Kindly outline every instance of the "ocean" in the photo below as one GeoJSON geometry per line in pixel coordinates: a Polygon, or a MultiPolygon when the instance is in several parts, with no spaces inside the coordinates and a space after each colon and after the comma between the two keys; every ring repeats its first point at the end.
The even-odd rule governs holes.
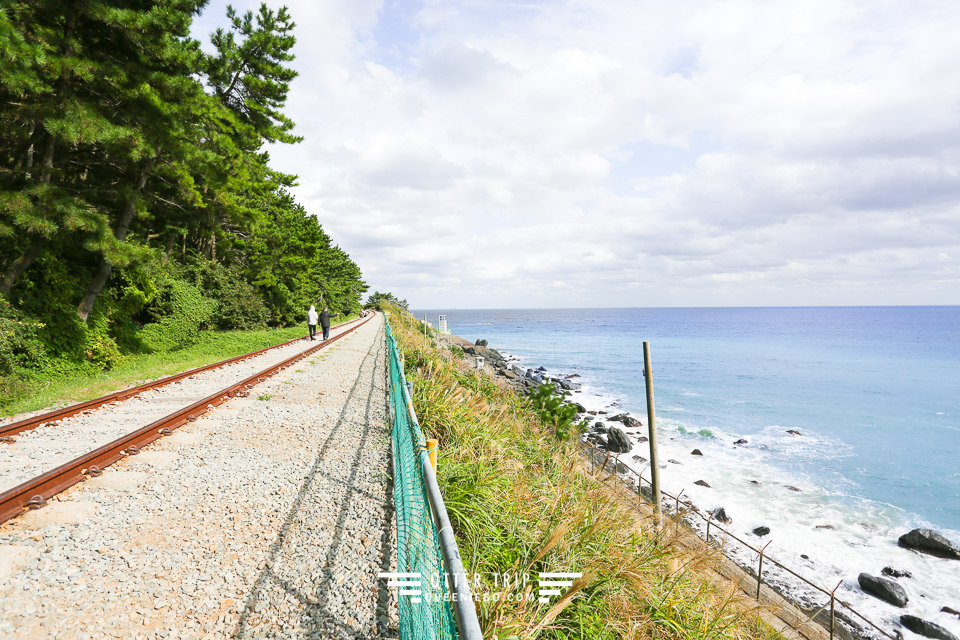
{"type": "MultiPolygon", "coordinates": [[[[572,398],[592,410],[631,414],[647,423],[641,343],[650,341],[655,395],[662,488],[674,494],[681,492],[703,511],[722,507],[733,520],[730,531],[760,547],[770,542],[766,554],[829,590],[842,581],[838,596],[888,632],[899,628],[899,614],[908,613],[929,620],[960,636],[960,617],[940,611],[941,607],[960,610],[960,561],[934,558],[897,547],[897,537],[915,527],[934,529],[960,546],[960,307],[799,307],[791,308],[661,308],[525,310],[412,310],[437,327],[439,313],[446,314],[449,331],[471,341],[482,338],[526,367],[544,366],[552,376],[578,374],[584,388],[572,398]],[[914,577],[897,579],[911,599],[904,610],[862,593],[856,577],[862,572],[878,576],[885,566],[911,572],[914,577]],[[762,525],[772,529],[763,538],[751,532],[762,525]]],[[[769,575],[797,599],[823,602],[789,575],[774,571],[769,575]]],[[[650,469],[631,456],[650,457],[647,443],[636,443],[633,451],[620,457],[650,479],[650,469]]],[[[756,554],[729,547],[736,556],[755,567],[756,554]]]]}

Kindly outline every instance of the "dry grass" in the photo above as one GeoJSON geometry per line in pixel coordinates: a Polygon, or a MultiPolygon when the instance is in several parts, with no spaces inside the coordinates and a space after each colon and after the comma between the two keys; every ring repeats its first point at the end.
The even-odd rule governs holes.
{"type": "Polygon", "coordinates": [[[671,544],[669,537],[646,525],[622,491],[588,473],[577,451],[577,441],[559,441],[549,427],[542,425],[519,396],[471,370],[460,359],[424,340],[422,325],[395,309],[389,318],[404,356],[407,379],[414,383],[413,403],[426,436],[440,439],[438,476],[468,573],[479,575],[476,591],[486,597],[477,607],[486,638],[618,638],[765,639],[776,634],[759,620],[755,604],[742,596],[735,586],[707,576],[718,560],[713,551],[696,552],[671,544]],[[579,572],[584,575],[559,597],[541,605],[535,596],[537,572],[579,572]],[[497,577],[531,575],[531,583],[504,585],[497,577]],[[523,591],[535,595],[531,600],[510,598],[523,591]]]}

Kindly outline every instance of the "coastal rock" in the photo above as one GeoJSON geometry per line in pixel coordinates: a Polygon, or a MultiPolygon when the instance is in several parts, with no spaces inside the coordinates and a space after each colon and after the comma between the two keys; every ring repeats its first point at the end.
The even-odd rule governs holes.
{"type": "Polygon", "coordinates": [[[568,390],[576,390],[580,389],[582,385],[578,383],[574,383],[564,379],[562,379],[557,382],[563,389],[568,390]]]}
{"type": "Polygon", "coordinates": [[[583,405],[576,402],[572,402],[571,404],[577,409],[578,413],[586,413],[587,411],[585,407],[583,405]]]}
{"type": "Polygon", "coordinates": [[[731,524],[733,519],[728,516],[723,507],[720,507],[711,513],[714,519],[724,524],[731,524]]]}
{"type": "Polygon", "coordinates": [[[786,433],[798,436],[800,436],[803,434],[802,433],[796,430],[790,429],[786,431],[786,433]]]}
{"type": "Polygon", "coordinates": [[[960,618],[960,611],[958,611],[950,607],[945,606],[940,609],[941,613],[942,612],[954,615],[956,615],[960,618]]]}
{"type": "Polygon", "coordinates": [[[757,485],[761,485],[762,484],[758,481],[754,480],[750,480],[751,484],[757,485]]]}
{"type": "Polygon", "coordinates": [[[609,428],[601,422],[597,422],[592,425],[592,430],[598,433],[606,434],[609,432],[609,428]]]}
{"type": "Polygon", "coordinates": [[[580,377],[580,374],[575,374],[570,374],[564,377],[567,379],[571,379],[580,377]]]}
{"type": "Polygon", "coordinates": [[[748,441],[745,439],[741,438],[734,442],[734,445],[743,445],[748,444],[748,441]]]}
{"type": "Polygon", "coordinates": [[[832,525],[826,524],[828,525],[815,525],[817,526],[814,528],[820,529],[824,529],[833,530],[836,528],[832,525]]]}
{"type": "Polygon", "coordinates": [[[691,455],[698,456],[703,456],[702,452],[698,449],[694,449],[691,453],[691,455]]]}
{"type": "Polygon", "coordinates": [[[618,427],[613,427],[609,429],[608,434],[607,450],[612,452],[621,453],[629,452],[632,446],[627,435],[618,427]]]}
{"type": "Polygon", "coordinates": [[[913,576],[911,572],[903,570],[899,570],[888,566],[881,570],[882,575],[890,576],[896,578],[912,578],[913,576]]]}
{"type": "Polygon", "coordinates": [[[595,416],[599,413],[596,411],[588,411],[587,413],[590,415],[595,416]]]}
{"type": "Polygon", "coordinates": [[[698,480],[693,484],[700,486],[702,486],[707,488],[711,488],[711,484],[710,486],[706,481],[702,480],[698,480]]]}
{"type": "Polygon", "coordinates": [[[649,441],[647,440],[649,439],[645,436],[642,436],[638,438],[637,441],[641,443],[649,441]]]}
{"type": "Polygon", "coordinates": [[[674,459],[668,459],[668,462],[674,464],[679,465],[683,464],[678,461],[674,459]]]}
{"type": "Polygon", "coordinates": [[[899,546],[943,558],[960,560],[960,549],[949,540],[940,534],[930,529],[915,529],[897,539],[899,546]]]}
{"type": "Polygon", "coordinates": [[[503,359],[500,353],[493,349],[482,346],[475,346],[470,346],[464,347],[464,352],[471,355],[483,357],[492,364],[502,361],[503,359]]]}
{"type": "Polygon", "coordinates": [[[787,485],[786,488],[789,490],[796,492],[801,492],[801,490],[799,488],[792,486],[787,485]]]}
{"type": "Polygon", "coordinates": [[[752,532],[757,536],[762,537],[768,535],[771,531],[769,527],[763,526],[755,527],[752,532]]]}
{"type": "Polygon", "coordinates": [[[902,608],[906,606],[908,601],[907,595],[904,589],[894,581],[884,578],[868,575],[870,574],[862,573],[858,575],[858,582],[862,590],[867,593],[898,607],[902,608]]]}
{"type": "Polygon", "coordinates": [[[622,423],[628,428],[636,428],[642,426],[642,422],[632,417],[627,414],[618,414],[608,419],[613,421],[617,421],[622,423]]]}
{"type": "Polygon", "coordinates": [[[638,455],[634,455],[633,457],[632,455],[632,460],[636,462],[646,462],[646,458],[643,457],[638,455]]]}
{"type": "Polygon", "coordinates": [[[515,372],[511,370],[506,369],[501,371],[501,375],[506,378],[510,380],[518,380],[519,376],[515,372]]]}
{"type": "Polygon", "coordinates": [[[485,339],[477,339],[475,343],[475,346],[483,347],[487,347],[489,342],[485,339]]]}
{"type": "Polygon", "coordinates": [[[900,616],[900,623],[909,630],[920,635],[941,640],[958,640],[958,638],[946,629],[934,623],[927,621],[915,616],[905,614],[900,616]]]}

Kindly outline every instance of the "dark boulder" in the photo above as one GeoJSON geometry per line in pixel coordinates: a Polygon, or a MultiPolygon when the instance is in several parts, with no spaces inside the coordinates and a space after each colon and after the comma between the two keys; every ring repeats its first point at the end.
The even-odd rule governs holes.
{"type": "Polygon", "coordinates": [[[949,540],[940,534],[930,529],[915,529],[897,539],[899,546],[943,558],[960,560],[960,549],[949,540]]]}
{"type": "Polygon", "coordinates": [[[698,449],[694,449],[691,453],[691,455],[698,456],[703,456],[702,452],[698,449]]]}
{"type": "Polygon", "coordinates": [[[564,379],[562,379],[557,382],[563,389],[568,390],[576,390],[580,389],[582,385],[578,383],[570,382],[564,379]]]}
{"type": "Polygon", "coordinates": [[[683,464],[678,461],[674,459],[668,459],[668,462],[674,464],[679,465],[683,464]]]}
{"type": "Polygon", "coordinates": [[[613,421],[617,421],[623,423],[626,427],[631,428],[636,428],[642,426],[642,422],[632,417],[627,414],[618,414],[608,419],[613,421]]]}
{"type": "Polygon", "coordinates": [[[792,491],[797,492],[801,492],[801,490],[799,488],[792,486],[787,485],[786,488],[792,491]]]}
{"type": "Polygon", "coordinates": [[[471,355],[483,357],[492,364],[498,363],[503,360],[503,358],[500,353],[493,349],[482,346],[464,346],[464,352],[471,355]]]}
{"type": "Polygon", "coordinates": [[[833,530],[836,528],[832,525],[826,524],[828,525],[815,525],[817,526],[814,528],[820,529],[824,529],[833,530]]]}
{"type": "Polygon", "coordinates": [[[649,439],[645,436],[642,436],[638,438],[637,441],[641,443],[649,441],[647,440],[649,439]]]}
{"type": "Polygon", "coordinates": [[[632,460],[636,462],[640,462],[641,463],[646,462],[646,458],[643,457],[638,455],[634,455],[633,457],[632,455],[632,460]]]}
{"type": "Polygon", "coordinates": [[[900,616],[900,623],[909,630],[920,635],[941,640],[958,640],[957,637],[941,626],[914,616],[905,614],[900,616]]]}
{"type": "Polygon", "coordinates": [[[764,526],[760,526],[755,528],[752,532],[757,536],[762,537],[768,535],[771,531],[769,527],[764,526]]]}
{"type": "Polygon", "coordinates": [[[862,573],[858,575],[858,582],[862,590],[867,593],[898,607],[902,608],[907,605],[908,599],[906,592],[900,585],[893,581],[888,579],[869,575],[870,574],[862,573]]]}
{"type": "Polygon", "coordinates": [[[945,606],[940,609],[941,613],[942,612],[954,615],[956,615],[960,618],[960,611],[958,611],[950,607],[945,606]]]}
{"type": "Polygon", "coordinates": [[[595,416],[599,413],[596,411],[588,411],[587,413],[593,416],[595,416]]]}
{"type": "Polygon", "coordinates": [[[888,566],[881,570],[882,575],[888,576],[896,578],[903,578],[901,577],[909,578],[913,577],[911,572],[903,570],[899,570],[888,566]]]}
{"type": "Polygon", "coordinates": [[[750,480],[751,484],[757,485],[761,485],[762,484],[758,481],[754,480],[750,480]]]}
{"type": "Polygon", "coordinates": [[[693,484],[700,486],[706,487],[707,488],[711,488],[711,484],[710,486],[706,481],[702,480],[698,480],[693,484]]]}
{"type": "Polygon", "coordinates": [[[632,446],[627,435],[618,427],[611,427],[608,433],[607,450],[616,453],[624,453],[629,452],[632,446]]]}
{"type": "Polygon", "coordinates": [[[720,507],[713,512],[712,513],[714,519],[724,524],[732,524],[732,519],[726,513],[724,508],[720,507]]]}
{"type": "Polygon", "coordinates": [[[576,402],[572,402],[574,403],[570,403],[577,409],[578,413],[586,413],[586,409],[583,405],[576,402]]]}
{"type": "Polygon", "coordinates": [[[786,433],[798,436],[802,436],[801,432],[800,432],[796,430],[790,429],[791,430],[787,430],[786,433]]]}
{"type": "Polygon", "coordinates": [[[593,431],[600,433],[606,434],[609,432],[609,428],[605,424],[601,422],[597,422],[590,426],[593,431]]]}
{"type": "Polygon", "coordinates": [[[487,347],[489,342],[485,339],[477,339],[475,342],[475,346],[483,347],[487,347]]]}
{"type": "Polygon", "coordinates": [[[748,441],[745,439],[741,438],[734,442],[735,445],[743,445],[748,444],[748,441]]]}

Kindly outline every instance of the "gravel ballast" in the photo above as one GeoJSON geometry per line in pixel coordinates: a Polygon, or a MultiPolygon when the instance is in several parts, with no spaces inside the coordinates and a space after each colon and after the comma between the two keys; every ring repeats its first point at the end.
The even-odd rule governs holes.
{"type": "Polygon", "coordinates": [[[0,638],[395,638],[396,604],[377,573],[393,570],[395,541],[390,479],[390,449],[382,317],[377,317],[346,337],[256,386],[248,398],[236,398],[104,471],[103,476],[75,486],[44,507],[0,526],[0,638]]]}
{"type": "MultiPolygon", "coordinates": [[[[117,401],[65,419],[57,423],[43,425],[16,435],[14,443],[0,446],[0,493],[26,481],[155,421],[288,358],[304,351],[318,343],[307,340],[299,340],[260,355],[200,373],[160,388],[146,391],[125,401],[117,401]]],[[[349,330],[349,325],[339,330],[349,330]]],[[[332,336],[340,332],[333,330],[332,336]]]]}

